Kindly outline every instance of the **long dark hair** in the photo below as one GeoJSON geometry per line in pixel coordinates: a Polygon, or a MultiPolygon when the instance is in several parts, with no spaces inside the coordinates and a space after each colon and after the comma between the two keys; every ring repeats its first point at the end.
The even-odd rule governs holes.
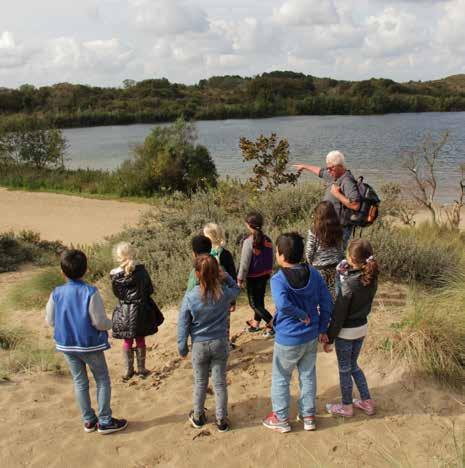
{"type": "Polygon", "coordinates": [[[372,245],[366,239],[356,239],[349,244],[348,253],[353,263],[362,270],[362,276],[361,280],[363,285],[367,286],[377,279],[379,272],[379,266],[374,256],[372,245]]]}
{"type": "Polygon", "coordinates": [[[246,222],[253,231],[253,244],[254,248],[259,248],[263,246],[264,240],[264,235],[262,231],[264,220],[262,214],[258,212],[250,212],[246,217],[246,222]]]}
{"type": "Polygon", "coordinates": [[[217,301],[221,297],[223,293],[221,285],[219,265],[217,260],[210,255],[199,255],[195,260],[194,267],[198,275],[202,300],[205,302],[210,298],[217,301]]]}
{"type": "Polygon", "coordinates": [[[332,203],[328,201],[321,201],[314,210],[313,233],[320,243],[322,247],[342,247],[343,232],[342,227],[335,209],[332,203]]]}

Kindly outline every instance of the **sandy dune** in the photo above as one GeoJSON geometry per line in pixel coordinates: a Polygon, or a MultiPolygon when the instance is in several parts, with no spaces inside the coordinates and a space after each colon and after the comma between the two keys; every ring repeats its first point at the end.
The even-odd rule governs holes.
{"type": "Polygon", "coordinates": [[[147,205],[118,201],[90,199],[73,196],[39,192],[9,191],[0,187],[0,210],[2,214],[0,218],[0,231],[29,229],[40,233],[43,239],[52,240],[60,240],[67,244],[88,244],[103,240],[105,236],[120,232],[125,225],[132,225],[136,223],[141,213],[146,209],[147,205]]]}
{"type": "MultiPolygon", "coordinates": [[[[370,418],[358,413],[351,420],[339,420],[323,413],[324,403],[339,397],[337,365],[335,354],[318,353],[318,431],[307,434],[298,423],[293,422],[293,432],[284,435],[273,433],[262,427],[260,422],[270,409],[269,389],[273,340],[244,333],[238,339],[239,349],[231,353],[228,372],[230,416],[234,430],[220,435],[211,423],[202,431],[192,429],[185,419],[192,402],[192,370],[189,360],[179,360],[176,351],[176,309],[165,310],[166,321],[157,335],[149,339],[148,367],[154,372],[145,381],[135,377],[129,384],[118,379],[122,369],[120,340],[113,340],[113,348],[106,353],[113,381],[113,410],[116,417],[127,417],[131,423],[126,431],[105,438],[95,433],[85,434],[82,430],[69,375],[61,376],[42,374],[16,376],[11,383],[0,384],[0,454],[2,467],[134,467],[202,467],[211,466],[232,467],[387,466],[461,466],[465,420],[464,398],[401,372],[366,364],[367,375],[379,407],[378,415],[370,418]]],[[[52,346],[51,331],[44,324],[42,310],[21,312],[25,322],[52,346]]],[[[240,331],[249,312],[242,306],[232,316],[232,331],[240,331]]],[[[379,296],[376,314],[395,313],[395,309],[385,309],[383,302],[396,286],[388,285],[379,296]]],[[[208,415],[213,421],[215,401],[211,395],[207,400],[208,415]]],[[[294,379],[292,394],[295,401],[296,383],[294,379]]],[[[294,400],[291,413],[295,418],[296,410],[294,400]]],[[[9,276],[0,274],[0,283],[9,276]]],[[[10,283],[21,279],[17,275],[10,283]]],[[[365,356],[365,364],[371,360],[365,356]]]]}

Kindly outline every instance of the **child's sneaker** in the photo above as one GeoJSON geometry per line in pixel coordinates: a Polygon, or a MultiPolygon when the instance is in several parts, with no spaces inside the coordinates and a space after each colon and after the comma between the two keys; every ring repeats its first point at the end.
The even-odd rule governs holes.
{"type": "Polygon", "coordinates": [[[191,411],[188,418],[193,428],[199,429],[203,427],[206,424],[207,420],[205,413],[202,413],[199,418],[195,418],[194,413],[194,411],[191,411]]]}
{"type": "Polygon", "coordinates": [[[88,433],[90,433],[96,431],[98,426],[98,421],[96,418],[96,420],[89,422],[85,422],[83,427],[85,432],[88,433]]]}
{"type": "Polygon", "coordinates": [[[371,399],[366,400],[354,399],[353,402],[353,406],[363,411],[369,416],[374,415],[376,411],[374,401],[371,399]]]}
{"type": "Polygon", "coordinates": [[[334,404],[328,403],[327,405],[326,403],[326,408],[327,412],[335,416],[348,417],[352,417],[353,415],[353,409],[351,408],[350,410],[345,408],[344,405],[340,404],[334,404]]]}
{"type": "Polygon", "coordinates": [[[299,415],[297,417],[297,421],[299,422],[303,422],[304,426],[304,430],[309,431],[315,431],[316,429],[316,420],[315,416],[307,416],[303,417],[299,415]]]}
{"type": "Polygon", "coordinates": [[[262,422],[263,425],[268,428],[281,433],[286,433],[291,431],[291,427],[288,421],[289,420],[280,420],[277,415],[273,412],[271,412],[262,422]]]}
{"type": "Polygon", "coordinates": [[[221,420],[217,420],[216,422],[217,430],[220,432],[226,432],[230,430],[230,425],[227,419],[223,419],[221,420]]]}
{"type": "Polygon", "coordinates": [[[124,419],[120,419],[112,418],[110,423],[104,425],[99,423],[98,426],[98,432],[103,435],[104,435],[116,432],[123,430],[127,427],[128,423],[128,421],[124,419]]]}

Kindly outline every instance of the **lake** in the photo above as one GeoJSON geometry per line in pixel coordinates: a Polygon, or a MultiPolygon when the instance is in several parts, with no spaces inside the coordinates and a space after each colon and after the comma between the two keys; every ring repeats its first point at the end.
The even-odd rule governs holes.
{"type": "MultiPolygon", "coordinates": [[[[438,166],[438,177],[440,181],[439,201],[445,202],[453,200],[457,193],[458,181],[457,165],[465,162],[465,112],[450,113],[391,114],[380,116],[314,116],[280,117],[264,119],[246,119],[196,122],[199,142],[208,148],[216,164],[220,175],[247,178],[249,165],[243,163],[239,147],[239,137],[256,138],[262,133],[266,135],[275,132],[289,141],[292,161],[324,166],[325,155],[334,148],[345,152],[348,167],[357,175],[364,175],[376,188],[384,181],[407,181],[405,171],[402,167],[402,158],[406,151],[415,147],[427,132],[437,136],[448,129],[450,136],[443,153],[442,161],[438,166]]],[[[76,168],[114,169],[131,155],[131,149],[135,144],[141,143],[155,124],[137,124],[135,125],[68,129],[63,131],[70,144],[68,167],[76,168]]]]}

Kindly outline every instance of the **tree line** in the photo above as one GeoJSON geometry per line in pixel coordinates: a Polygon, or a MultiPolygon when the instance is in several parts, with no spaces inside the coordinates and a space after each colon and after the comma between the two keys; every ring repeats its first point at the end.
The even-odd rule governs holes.
{"type": "Polygon", "coordinates": [[[252,118],[291,115],[360,115],[405,112],[465,111],[465,75],[458,75],[435,81],[399,83],[389,79],[374,79],[359,81],[350,81],[321,78],[289,71],[275,71],[250,78],[232,75],[213,77],[201,80],[195,85],[172,83],[168,79],[125,80],[120,87],[98,87],[79,84],[63,83],[38,88],[27,83],[16,89],[0,88],[0,119],[2,127],[12,130],[29,125],[34,126],[39,118],[47,125],[61,128],[140,123],[152,123],[173,121],[180,117],[190,120],[206,120],[236,118],[252,118]]]}

